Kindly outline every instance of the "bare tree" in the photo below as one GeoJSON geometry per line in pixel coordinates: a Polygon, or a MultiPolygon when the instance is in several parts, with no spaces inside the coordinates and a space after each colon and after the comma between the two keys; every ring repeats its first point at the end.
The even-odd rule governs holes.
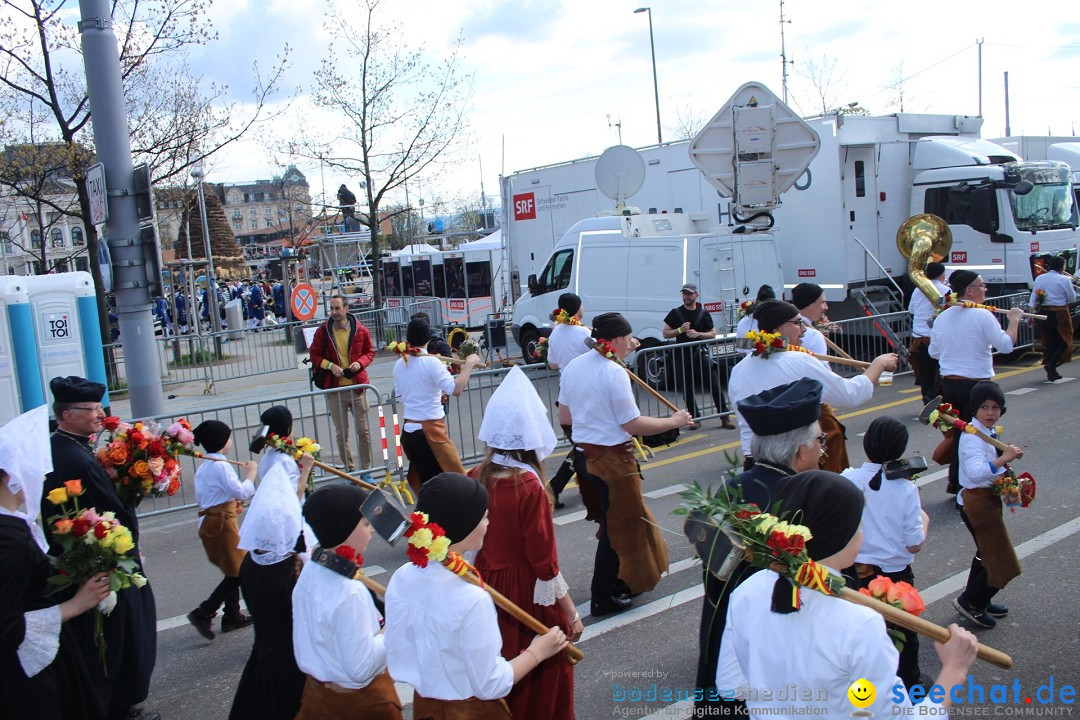
{"type": "Polygon", "coordinates": [[[689,102],[685,102],[675,108],[675,123],[667,127],[666,132],[673,140],[693,138],[702,130],[711,118],[711,115],[694,106],[689,102]]]}
{"type": "Polygon", "coordinates": [[[836,111],[845,86],[843,82],[846,72],[837,70],[837,60],[826,55],[812,56],[808,50],[804,53],[807,59],[801,62],[798,66],[797,74],[809,82],[819,105],[821,114],[825,115],[836,111]]]}
{"type": "Polygon", "coordinates": [[[904,73],[904,62],[901,58],[892,68],[891,75],[891,81],[886,87],[890,92],[889,99],[890,107],[902,113],[909,109],[912,97],[906,84],[906,79],[904,73]]]}
{"type": "MultiPolygon", "coordinates": [[[[279,81],[287,60],[283,55],[267,79],[260,78],[256,68],[256,85],[250,108],[221,104],[225,90],[217,87],[204,94],[198,82],[183,79],[182,55],[188,47],[215,39],[205,13],[210,0],[113,0],[112,11],[129,114],[134,160],[150,162],[154,181],[171,179],[227,144],[239,139],[254,123],[265,118],[266,102],[279,81]]],[[[4,122],[2,129],[6,143],[59,142],[71,148],[91,146],[90,107],[82,64],[72,65],[71,57],[82,57],[80,40],[67,0],[1,0],[0,5],[9,17],[0,27],[0,116],[29,118],[27,123],[4,122]]],[[[90,270],[95,280],[102,337],[107,343],[109,334],[102,277],[97,261],[100,237],[91,222],[85,175],[92,158],[82,157],[68,168],[78,196],[78,205],[63,212],[80,221],[85,229],[90,270]]]]}
{"type": "MultiPolygon", "coordinates": [[[[387,217],[379,208],[411,179],[423,173],[434,174],[449,158],[450,152],[462,141],[467,125],[465,114],[472,79],[459,68],[461,39],[456,40],[447,58],[431,64],[421,50],[405,44],[406,33],[398,24],[378,25],[376,16],[380,0],[357,2],[360,20],[356,27],[348,18],[355,12],[336,12],[332,6],[325,26],[331,40],[326,59],[316,74],[315,102],[341,116],[341,126],[332,148],[310,141],[304,142],[304,152],[363,180],[361,204],[367,211],[356,215],[370,230],[374,277],[380,277],[380,221],[387,217]]],[[[380,284],[375,282],[375,306],[381,303],[380,284]]],[[[400,205],[402,213],[410,208],[400,205]]]]}

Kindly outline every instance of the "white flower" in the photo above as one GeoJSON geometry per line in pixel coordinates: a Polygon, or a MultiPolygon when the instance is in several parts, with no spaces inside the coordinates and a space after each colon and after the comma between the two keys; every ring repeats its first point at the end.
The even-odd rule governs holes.
{"type": "Polygon", "coordinates": [[[97,607],[102,614],[109,615],[115,607],[117,603],[118,597],[116,591],[110,591],[109,595],[105,597],[102,601],[100,601],[97,607]]]}

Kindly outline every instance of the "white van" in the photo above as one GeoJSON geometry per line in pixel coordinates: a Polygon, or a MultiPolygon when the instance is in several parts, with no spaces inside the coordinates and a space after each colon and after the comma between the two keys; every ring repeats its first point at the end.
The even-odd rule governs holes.
{"type": "Polygon", "coordinates": [[[587,325],[595,315],[617,311],[626,317],[645,348],[663,343],[662,331],[664,316],[681,302],[680,290],[684,283],[695,283],[699,289],[699,300],[712,315],[719,335],[733,332],[738,304],[754,296],[762,283],[782,289],[782,273],[774,236],[768,232],[706,232],[707,216],[676,214],[632,214],[584,219],[570,228],[554,248],[540,275],[528,277],[529,290],[514,303],[512,333],[527,357],[531,357],[539,337],[548,335],[552,326],[551,316],[562,293],[573,292],[581,296],[587,325]]]}

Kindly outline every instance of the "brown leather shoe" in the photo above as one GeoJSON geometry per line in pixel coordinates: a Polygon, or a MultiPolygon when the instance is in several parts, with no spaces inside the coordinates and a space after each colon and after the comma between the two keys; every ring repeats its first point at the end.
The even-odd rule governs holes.
{"type": "Polygon", "coordinates": [[[736,429],[736,424],[734,419],[732,415],[727,415],[722,418],[722,428],[727,429],[736,429]]]}
{"type": "Polygon", "coordinates": [[[187,615],[188,622],[207,640],[213,640],[215,635],[211,627],[211,622],[214,615],[204,613],[201,609],[197,608],[187,615]]]}
{"type": "Polygon", "coordinates": [[[226,633],[231,632],[251,625],[253,621],[251,617],[241,613],[232,618],[228,617],[223,618],[221,625],[221,632],[226,633]]]}

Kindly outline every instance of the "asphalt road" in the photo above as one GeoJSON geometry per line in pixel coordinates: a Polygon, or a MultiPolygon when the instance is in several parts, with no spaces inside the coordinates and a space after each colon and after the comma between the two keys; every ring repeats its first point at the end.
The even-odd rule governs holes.
{"type": "MultiPolygon", "coordinates": [[[[1080,575],[1080,557],[1075,544],[1080,527],[1076,439],[1080,382],[1071,381],[1078,369],[1065,365],[1066,380],[1045,385],[1043,372],[1028,359],[998,364],[998,379],[1008,395],[1004,440],[1024,446],[1026,455],[1014,465],[1038,478],[1038,498],[1030,508],[1007,514],[1006,522],[1021,559],[1023,574],[998,596],[1012,611],[994,630],[976,630],[980,640],[1012,655],[1015,665],[1008,671],[977,661],[969,682],[984,686],[987,701],[964,706],[968,714],[1022,714],[1033,710],[1071,714],[1071,705],[1059,703],[1062,687],[1080,682],[1080,621],[1072,581],[1080,575]],[[1007,685],[1009,705],[990,704],[990,691],[993,684],[1007,685]],[[1054,705],[1040,705],[1039,688],[1053,683],[1054,705]],[[1017,679],[1019,704],[1011,704],[1017,679]]],[[[631,612],[601,619],[587,616],[595,527],[586,521],[576,492],[566,492],[567,507],[555,513],[561,568],[587,625],[581,647],[587,657],[575,669],[576,717],[686,717],[688,703],[616,701],[614,684],[627,691],[670,688],[675,692],[693,687],[701,597],[700,567],[681,532],[681,518],[671,514],[680,504],[677,493],[686,482],[715,480],[728,466],[724,456],[737,450],[737,431],[721,429],[715,419],[696,432],[684,433],[677,444],[661,451],[644,468],[646,494],[668,542],[673,567],[654,591],[638,597],[631,612]]],[[[207,562],[197,537],[193,510],[144,519],[142,526],[142,549],[158,602],[159,650],[148,707],[162,711],[166,720],[200,720],[226,717],[252,641],[250,629],[204,641],[183,619],[209,593],[220,576],[207,562]]],[[[960,620],[949,602],[962,588],[974,546],[945,490],[944,472],[934,465],[920,481],[924,508],[931,515],[930,539],[915,561],[915,576],[929,608],[923,617],[943,625],[960,620]]],[[[870,404],[840,417],[847,426],[852,463],[862,462],[861,434],[874,418],[889,413],[906,422],[912,435],[909,449],[929,456],[940,435],[916,422],[920,399],[908,376],[892,387],[879,389],[870,404]]],[[[405,553],[375,539],[366,555],[369,574],[384,584],[405,553]]],[[[922,643],[922,670],[933,677],[940,667],[930,641],[922,643]]]]}

